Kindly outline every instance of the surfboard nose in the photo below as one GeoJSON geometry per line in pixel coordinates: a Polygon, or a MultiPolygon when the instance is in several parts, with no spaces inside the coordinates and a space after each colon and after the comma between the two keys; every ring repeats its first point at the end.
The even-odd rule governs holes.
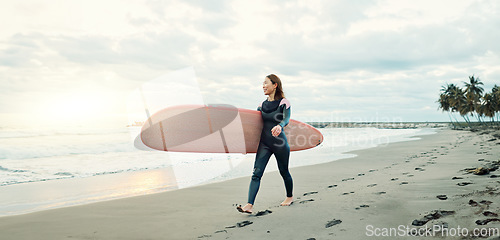
{"type": "Polygon", "coordinates": [[[316,146],[318,146],[322,143],[323,139],[322,135],[320,140],[319,138],[317,145],[316,143],[316,146]]]}

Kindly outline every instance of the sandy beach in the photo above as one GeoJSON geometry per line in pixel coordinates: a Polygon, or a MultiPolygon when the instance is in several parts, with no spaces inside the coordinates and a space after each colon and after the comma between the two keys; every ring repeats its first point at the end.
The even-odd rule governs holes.
{"type": "MultiPolygon", "coordinates": [[[[498,170],[484,175],[476,175],[463,170],[481,167],[492,170],[497,166],[500,154],[500,141],[490,133],[447,130],[443,129],[432,135],[419,136],[420,140],[393,143],[383,146],[353,152],[357,157],[316,165],[293,168],[291,172],[294,180],[294,203],[288,207],[278,206],[284,197],[284,187],[278,172],[268,172],[264,175],[254,210],[252,215],[238,213],[235,208],[237,204],[245,204],[248,190],[249,177],[241,178],[179,190],[20,215],[0,218],[0,239],[237,239],[403,239],[410,238],[414,239],[439,237],[443,239],[474,239],[473,234],[481,233],[483,239],[499,239],[500,220],[497,216],[500,210],[498,170]]],[[[269,164],[275,164],[272,158],[269,164]]]]}

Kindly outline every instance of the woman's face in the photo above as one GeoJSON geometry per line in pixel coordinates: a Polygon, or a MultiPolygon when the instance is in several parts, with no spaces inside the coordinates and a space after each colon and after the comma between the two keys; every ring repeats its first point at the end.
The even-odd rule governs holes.
{"type": "Polygon", "coordinates": [[[273,84],[270,79],[266,77],[264,82],[263,83],[263,90],[265,95],[269,95],[273,93],[275,90],[277,86],[277,84],[273,84]]]}

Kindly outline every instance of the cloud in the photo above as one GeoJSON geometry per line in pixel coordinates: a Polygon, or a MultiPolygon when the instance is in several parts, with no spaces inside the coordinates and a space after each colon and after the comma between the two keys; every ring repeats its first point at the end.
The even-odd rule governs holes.
{"type": "Polygon", "coordinates": [[[32,36],[21,34],[16,34],[10,38],[8,43],[3,43],[7,46],[3,49],[0,49],[0,66],[15,67],[25,65],[30,65],[33,63],[29,61],[37,56],[39,45],[36,40],[36,35],[32,36]]]}
{"type": "MultiPolygon", "coordinates": [[[[275,73],[283,79],[286,93],[294,108],[294,118],[331,118],[336,114],[343,117],[368,119],[377,116],[400,117],[406,120],[447,120],[447,116],[437,111],[435,103],[441,85],[447,83],[461,83],[473,74],[480,77],[488,91],[500,79],[499,32],[495,29],[500,23],[500,3],[493,1],[370,1],[253,1],[141,1],[126,3],[111,1],[104,4],[92,1],[77,4],[65,2],[61,6],[33,1],[40,6],[35,9],[12,4],[3,9],[4,17],[24,16],[0,35],[0,100],[14,99],[26,106],[37,99],[67,91],[109,91],[112,96],[126,95],[139,84],[168,72],[193,65],[206,103],[230,103],[239,107],[254,109],[264,98],[261,88],[262,79],[270,73],[275,73]],[[40,95],[30,93],[37,90],[40,95]]],[[[11,106],[1,101],[0,111],[8,112],[11,106]]]]}

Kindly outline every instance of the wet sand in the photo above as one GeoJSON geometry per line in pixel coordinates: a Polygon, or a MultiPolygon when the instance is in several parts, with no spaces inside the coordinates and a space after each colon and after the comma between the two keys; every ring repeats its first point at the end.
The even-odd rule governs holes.
{"type": "MultiPolygon", "coordinates": [[[[291,169],[294,185],[295,202],[289,207],[278,206],[286,194],[279,172],[265,172],[252,215],[238,213],[235,208],[237,204],[245,204],[250,178],[246,177],[174,191],[141,196],[0,218],[0,239],[370,239],[369,235],[381,235],[379,239],[385,239],[384,230],[397,229],[390,239],[406,239],[409,231],[446,225],[449,230],[458,228],[467,229],[471,235],[474,228],[500,228],[500,221],[494,214],[500,214],[500,181],[495,174],[500,175],[500,169],[484,175],[475,175],[464,170],[471,170],[484,165],[488,168],[494,166],[500,155],[500,140],[490,134],[485,134],[462,131],[440,130],[437,134],[422,136],[420,140],[395,143],[354,152],[358,157],[291,169]]],[[[470,239],[454,235],[443,239],[470,239]]],[[[443,232],[433,232],[434,236],[441,236],[443,232]]]]}

